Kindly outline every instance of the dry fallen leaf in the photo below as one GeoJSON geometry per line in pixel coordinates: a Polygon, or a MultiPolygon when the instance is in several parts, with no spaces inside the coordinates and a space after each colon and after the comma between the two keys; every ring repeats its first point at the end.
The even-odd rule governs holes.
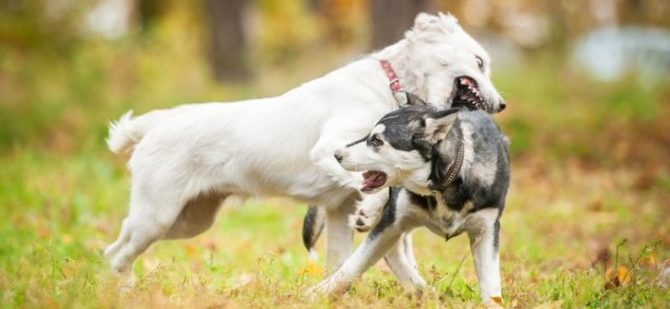
{"type": "Polygon", "coordinates": [[[630,280],[630,273],[627,267],[620,265],[616,271],[610,268],[606,272],[606,277],[607,281],[605,285],[606,288],[612,288],[621,286],[627,284],[630,280]]]}
{"type": "Polygon", "coordinates": [[[492,301],[501,306],[503,306],[503,298],[500,296],[492,296],[494,297],[490,297],[492,301]]]}
{"type": "Polygon", "coordinates": [[[192,258],[193,257],[195,256],[197,252],[197,248],[194,244],[188,243],[187,245],[186,243],[184,247],[187,255],[192,258]]]}
{"type": "Polygon", "coordinates": [[[652,254],[641,259],[638,263],[640,266],[652,269],[655,269],[657,266],[657,261],[655,255],[652,254]]]}
{"type": "Polygon", "coordinates": [[[308,261],[307,264],[299,271],[302,273],[312,277],[319,277],[323,276],[324,272],[323,268],[314,262],[312,261],[308,261]]]}

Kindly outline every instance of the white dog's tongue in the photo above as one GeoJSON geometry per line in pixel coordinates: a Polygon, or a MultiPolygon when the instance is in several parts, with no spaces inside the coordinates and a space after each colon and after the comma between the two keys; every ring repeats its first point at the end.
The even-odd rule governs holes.
{"type": "Polygon", "coordinates": [[[361,191],[368,192],[380,187],[384,185],[386,181],[386,173],[379,171],[367,171],[363,173],[363,182],[362,186],[361,191]]]}

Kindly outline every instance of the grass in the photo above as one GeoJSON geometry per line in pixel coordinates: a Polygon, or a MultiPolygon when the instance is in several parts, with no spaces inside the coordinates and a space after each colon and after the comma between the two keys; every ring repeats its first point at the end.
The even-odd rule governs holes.
{"type": "MultiPolygon", "coordinates": [[[[185,102],[262,96],[279,93],[336,66],[336,62],[324,64],[322,59],[342,59],[338,53],[270,69],[251,85],[217,86],[207,80],[205,66],[197,61],[179,62],[194,53],[186,47],[158,52],[165,42],[158,39],[140,48],[123,41],[117,44],[91,41],[56,68],[54,59],[37,61],[6,49],[2,54],[0,125],[0,303],[4,307],[277,307],[478,307],[477,283],[465,236],[446,242],[422,229],[415,232],[415,248],[421,272],[435,289],[420,298],[407,296],[382,264],[368,271],[346,296],[334,300],[322,298],[311,303],[302,298],[302,292],[322,279],[321,265],[308,262],[298,234],[306,206],[287,199],[254,200],[224,207],[211,231],[189,241],[159,242],[140,258],[133,269],[139,280],[132,292],[120,292],[121,281],[108,271],[99,251],[114,239],[127,208],[128,180],[124,158],[113,156],[104,149],[105,122],[131,107],[140,112],[185,102]]],[[[553,56],[538,56],[520,67],[497,71],[496,83],[510,103],[507,111],[495,117],[512,140],[513,181],[502,221],[502,266],[505,306],[523,308],[536,306],[577,308],[666,307],[670,302],[670,292],[660,289],[655,282],[659,269],[669,266],[670,252],[669,174],[670,128],[666,121],[670,105],[667,81],[648,88],[629,78],[610,85],[586,79],[553,56]]]]}

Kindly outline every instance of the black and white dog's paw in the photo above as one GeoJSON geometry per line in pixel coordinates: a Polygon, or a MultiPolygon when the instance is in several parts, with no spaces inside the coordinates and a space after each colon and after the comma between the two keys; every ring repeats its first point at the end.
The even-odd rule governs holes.
{"type": "Polygon", "coordinates": [[[308,288],[304,295],[305,298],[311,301],[313,301],[320,297],[327,296],[340,296],[348,291],[351,286],[351,282],[340,282],[332,277],[329,277],[318,284],[310,288],[308,288]]]}

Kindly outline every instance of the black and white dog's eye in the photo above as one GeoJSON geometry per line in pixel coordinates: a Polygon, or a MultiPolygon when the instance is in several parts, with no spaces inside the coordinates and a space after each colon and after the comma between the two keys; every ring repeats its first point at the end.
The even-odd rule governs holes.
{"type": "Polygon", "coordinates": [[[483,73],[484,67],[484,63],[482,58],[478,56],[476,56],[476,57],[477,64],[479,68],[483,73]]]}
{"type": "Polygon", "coordinates": [[[379,138],[378,134],[372,134],[368,140],[368,145],[371,146],[378,147],[382,145],[383,145],[383,141],[379,138]]]}

